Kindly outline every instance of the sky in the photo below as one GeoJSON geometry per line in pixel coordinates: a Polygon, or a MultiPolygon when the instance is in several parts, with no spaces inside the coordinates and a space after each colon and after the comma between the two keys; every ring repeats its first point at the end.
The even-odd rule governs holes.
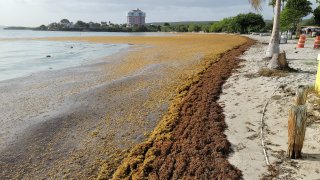
{"type": "MultiPolygon", "coordinates": [[[[255,12],[246,0],[0,0],[0,25],[13,26],[25,26],[34,27],[43,24],[47,25],[52,22],[59,22],[61,19],[66,18],[74,22],[81,20],[87,22],[91,21],[95,22],[108,21],[121,24],[126,22],[126,13],[131,10],[139,8],[147,13],[146,23],[157,22],[195,21],[213,21],[220,20],[223,18],[233,16],[242,13],[255,12]]],[[[271,7],[268,7],[266,0],[261,13],[265,19],[272,19],[273,11],[271,7]]],[[[314,3],[314,7],[316,7],[315,0],[309,0],[314,3]]]]}

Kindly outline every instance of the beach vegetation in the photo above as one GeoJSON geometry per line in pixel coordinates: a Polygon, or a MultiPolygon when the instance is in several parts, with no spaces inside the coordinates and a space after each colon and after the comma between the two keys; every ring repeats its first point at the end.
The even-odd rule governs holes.
{"type": "Polygon", "coordinates": [[[63,19],[59,22],[62,24],[67,24],[71,22],[67,19],[63,19]]]}
{"type": "Polygon", "coordinates": [[[177,32],[188,32],[188,25],[185,25],[181,24],[179,25],[175,25],[173,26],[173,30],[177,32]]]}
{"type": "Polygon", "coordinates": [[[315,25],[316,25],[320,26],[320,4],[314,11],[314,13],[313,11],[315,25]]]}
{"type": "Polygon", "coordinates": [[[202,29],[201,25],[194,24],[190,24],[192,25],[189,25],[188,30],[190,32],[198,32],[202,30],[202,29]]]}
{"type": "Polygon", "coordinates": [[[79,22],[78,20],[75,24],[75,28],[79,28],[79,29],[83,28],[84,29],[89,28],[89,24],[88,24],[84,22],[79,20],[79,22]]]}
{"type": "Polygon", "coordinates": [[[239,28],[240,32],[241,33],[258,32],[265,27],[265,23],[263,17],[259,14],[250,13],[246,14],[240,14],[235,17],[235,23],[238,25],[235,25],[239,28]]]}
{"type": "Polygon", "coordinates": [[[38,28],[41,30],[47,30],[47,27],[44,25],[42,25],[38,28]]]}
{"type": "Polygon", "coordinates": [[[213,32],[229,32],[234,33],[238,32],[242,34],[245,34],[251,32],[261,32],[264,28],[266,24],[262,16],[258,14],[250,13],[246,14],[240,14],[234,17],[226,18],[219,22],[213,24],[210,29],[213,32]]]}
{"type": "Polygon", "coordinates": [[[293,32],[298,32],[300,29],[302,18],[312,13],[312,6],[311,8],[312,3],[310,1],[306,0],[287,0],[287,1],[286,5],[285,5],[280,17],[281,29],[282,30],[284,31],[289,30],[293,32]]]}
{"type": "Polygon", "coordinates": [[[171,24],[168,23],[166,23],[160,28],[162,32],[172,32],[173,31],[173,27],[169,25],[171,24]]]}
{"type": "Polygon", "coordinates": [[[238,28],[236,26],[235,19],[232,17],[228,18],[225,18],[222,20],[218,22],[213,24],[210,28],[210,31],[213,32],[237,32],[238,28]]]}
{"type": "Polygon", "coordinates": [[[201,25],[201,30],[204,32],[210,32],[210,26],[212,25],[208,24],[203,24],[205,25],[201,25]]]}
{"type": "Polygon", "coordinates": [[[80,20],[75,23],[72,22],[67,19],[63,19],[57,23],[55,22],[48,25],[42,25],[34,29],[36,30],[45,31],[82,31],[105,32],[232,32],[230,33],[238,32],[242,33],[268,31],[263,27],[265,27],[265,23],[261,15],[256,14],[252,13],[246,14],[240,14],[237,16],[223,19],[223,20],[218,22],[214,21],[200,22],[189,22],[169,23],[167,22],[163,23],[147,24],[139,26],[132,26],[128,27],[127,24],[117,24],[109,22],[103,22],[99,23],[91,22],[87,23],[80,20]]]}
{"type": "Polygon", "coordinates": [[[304,26],[312,26],[317,25],[315,19],[315,17],[310,17],[312,18],[302,20],[301,25],[304,26]]]}
{"type": "Polygon", "coordinates": [[[271,21],[266,21],[266,25],[265,26],[261,31],[262,32],[271,32],[273,27],[273,22],[272,21],[270,22],[271,21]]]}

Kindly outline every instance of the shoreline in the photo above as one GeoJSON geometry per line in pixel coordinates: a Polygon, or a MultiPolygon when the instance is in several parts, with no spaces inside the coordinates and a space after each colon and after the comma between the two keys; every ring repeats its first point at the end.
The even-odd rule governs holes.
{"type": "Polygon", "coordinates": [[[17,85],[13,88],[1,90],[8,93],[2,96],[7,98],[16,97],[6,107],[17,116],[16,111],[26,113],[35,111],[36,117],[26,118],[27,122],[32,119],[42,122],[32,126],[25,132],[20,134],[22,141],[12,145],[1,154],[0,159],[1,176],[7,178],[39,178],[43,177],[62,178],[95,178],[100,170],[101,165],[108,161],[117,163],[125,152],[136,144],[143,141],[156,125],[158,121],[167,110],[168,104],[175,95],[175,88],[191,74],[195,73],[200,67],[201,58],[206,55],[225,51],[244,41],[244,38],[236,36],[210,35],[180,35],[182,36],[159,37],[116,37],[58,38],[54,40],[67,40],[89,41],[95,43],[119,43],[124,42],[138,45],[137,48],[120,56],[112,57],[117,63],[110,65],[98,64],[95,70],[89,69],[84,73],[80,71],[71,73],[67,77],[63,74],[55,74],[51,77],[43,77],[43,83],[35,82],[26,86],[17,85]],[[50,97],[55,101],[59,101],[57,113],[47,112],[42,112],[41,108],[56,108],[50,97]],[[225,42],[225,37],[231,41],[225,42]],[[22,86],[26,91],[21,90],[22,86]]]}
{"type": "Polygon", "coordinates": [[[98,36],[105,37],[117,36],[126,37],[137,36],[141,37],[148,36],[161,36],[159,37],[168,36],[173,36],[174,34],[175,33],[165,32],[130,32],[132,33],[124,32],[81,32],[61,31],[41,31],[35,32],[38,34],[31,34],[33,33],[26,35],[22,33],[20,35],[19,32],[34,32],[36,31],[24,30],[1,30],[0,28],[0,31],[8,33],[11,32],[18,32],[18,34],[8,34],[0,36],[0,41],[4,41],[8,40],[9,41],[17,39],[23,39],[23,40],[35,38],[45,38],[49,37],[53,38],[74,37],[94,37],[98,36]]]}
{"type": "MultiPolygon", "coordinates": [[[[33,89],[33,90],[37,89],[31,86],[38,86],[43,88],[45,86],[49,86],[50,81],[45,80],[48,79],[53,79],[54,82],[57,78],[60,81],[72,81],[76,80],[71,80],[73,75],[79,75],[83,73],[88,74],[85,76],[95,76],[91,79],[97,81],[99,77],[97,73],[101,66],[109,65],[119,63],[114,61],[116,56],[120,58],[130,52],[135,47],[128,47],[123,52],[119,52],[99,58],[95,59],[88,63],[77,66],[70,67],[62,69],[41,71],[32,73],[29,75],[14,78],[0,81],[0,93],[7,93],[12,89],[18,87],[29,86],[25,89],[33,89]],[[109,61],[105,60],[111,57],[115,57],[109,61]]],[[[0,122],[1,128],[4,129],[10,129],[11,133],[9,134],[12,135],[17,134],[17,132],[22,131],[33,125],[38,124],[41,120],[36,120],[30,122],[30,118],[34,117],[38,115],[36,112],[31,114],[25,114],[22,116],[15,118],[21,120],[17,121],[4,121],[0,122]],[[28,121],[21,119],[25,119],[30,117],[28,121]],[[9,124],[7,127],[3,124],[9,124]]],[[[42,110],[39,115],[42,115],[43,117],[52,116],[52,113],[63,114],[65,108],[56,109],[57,107],[49,107],[48,106],[42,110]]],[[[0,151],[6,148],[5,144],[9,145],[15,143],[10,141],[13,139],[18,140],[13,137],[7,136],[2,132],[0,135],[0,141],[2,145],[0,151]]],[[[61,106],[68,106],[65,104],[69,104],[72,102],[64,102],[65,105],[62,105],[64,101],[69,101],[67,100],[60,100],[64,98],[62,98],[61,96],[58,101],[51,99],[55,102],[52,103],[61,106]]],[[[95,83],[95,85],[91,85],[85,90],[90,92],[90,88],[94,89],[104,85],[95,83]]],[[[78,83],[82,84],[81,79],[78,79],[78,83]]],[[[63,95],[69,98],[71,95],[63,95]]],[[[2,116],[2,118],[6,118],[6,116],[2,116]]],[[[2,101],[7,102],[2,98],[2,101]]],[[[16,94],[19,94],[18,90],[16,94]]],[[[33,98],[37,98],[35,95],[33,98]]]]}
{"type": "MultiPolygon", "coordinates": [[[[173,101],[167,113],[159,123],[155,129],[151,134],[148,140],[134,147],[130,153],[122,162],[111,179],[172,179],[186,179],[190,178],[194,179],[204,179],[220,178],[237,179],[242,177],[241,172],[232,165],[228,163],[227,158],[230,151],[230,145],[224,134],[225,124],[221,106],[216,102],[219,98],[224,81],[237,69],[240,62],[238,57],[256,42],[248,38],[245,43],[219,55],[218,57],[207,57],[208,62],[200,72],[194,77],[190,77],[190,81],[183,89],[173,101]]],[[[110,179],[101,173],[98,179],[110,179]]]]}

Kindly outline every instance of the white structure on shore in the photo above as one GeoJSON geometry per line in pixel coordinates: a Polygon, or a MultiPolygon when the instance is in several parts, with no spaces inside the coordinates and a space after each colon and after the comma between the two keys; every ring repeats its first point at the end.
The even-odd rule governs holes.
{"type": "Polygon", "coordinates": [[[140,25],[145,25],[145,23],[146,13],[141,11],[140,9],[136,9],[138,10],[133,10],[127,13],[127,26],[130,27],[134,26],[135,25],[142,26],[140,25]]]}

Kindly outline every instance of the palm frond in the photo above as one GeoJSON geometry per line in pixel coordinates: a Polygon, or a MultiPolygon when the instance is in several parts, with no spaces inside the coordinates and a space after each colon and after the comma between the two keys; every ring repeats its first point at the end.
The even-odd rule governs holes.
{"type": "Polygon", "coordinates": [[[264,0],[249,0],[249,1],[253,8],[257,11],[261,11],[262,9],[262,4],[264,0]]]}

